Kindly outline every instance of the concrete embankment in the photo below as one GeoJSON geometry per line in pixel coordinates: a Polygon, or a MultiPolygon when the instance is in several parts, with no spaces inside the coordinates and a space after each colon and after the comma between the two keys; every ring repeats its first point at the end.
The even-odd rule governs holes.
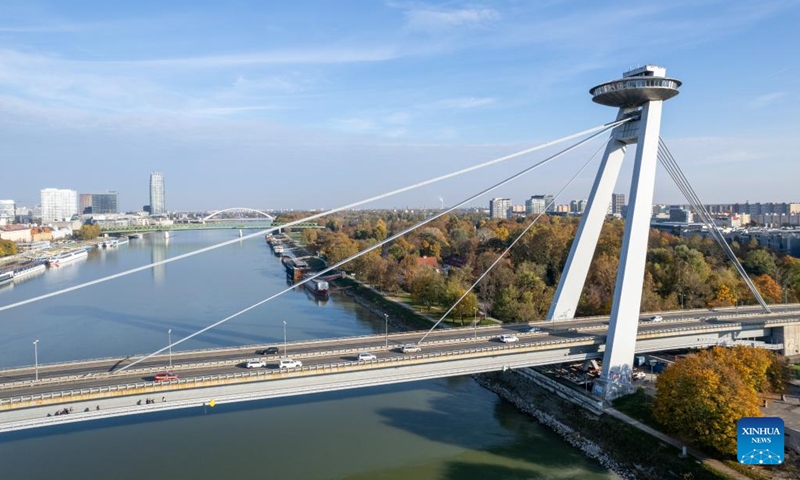
{"type": "Polygon", "coordinates": [[[668,478],[715,479],[730,478],[712,470],[692,458],[680,458],[679,450],[608,414],[598,415],[578,404],[588,401],[579,395],[567,402],[564,393],[540,385],[536,376],[528,376],[512,370],[476,375],[472,376],[479,384],[498,395],[555,432],[565,440],[605,467],[626,479],[660,480],[668,478]]]}
{"type": "Polygon", "coordinates": [[[634,474],[616,462],[598,445],[582,435],[570,426],[559,420],[557,416],[547,412],[564,401],[546,397],[549,392],[513,371],[474,375],[476,382],[511,403],[521,411],[531,416],[563,438],[569,444],[579,449],[587,456],[597,461],[604,467],[627,479],[633,479],[637,478],[634,474]]]}

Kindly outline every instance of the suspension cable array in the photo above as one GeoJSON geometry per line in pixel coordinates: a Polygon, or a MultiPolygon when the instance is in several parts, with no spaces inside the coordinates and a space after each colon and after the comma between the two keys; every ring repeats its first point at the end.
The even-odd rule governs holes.
{"type": "Polygon", "coordinates": [[[694,211],[699,215],[712,237],[721,247],[738,272],[765,313],[771,313],[771,311],[725,239],[706,208],[702,203],[686,177],[683,173],[663,139],[659,136],[658,158],[668,172],[691,205],[694,211]]]}
{"type": "Polygon", "coordinates": [[[611,139],[601,145],[598,149],[570,179],[552,198],[546,205],[544,211],[540,212],[526,227],[495,260],[475,281],[464,293],[460,298],[455,301],[451,307],[447,310],[417,343],[422,343],[447,316],[474,289],[483,279],[510,251],[538,221],[555,202],[566,189],[570,187],[578,177],[588,166],[602,149],[606,146],[611,139]]]}
{"type": "Polygon", "coordinates": [[[411,232],[504,185],[558,158],[602,134],[617,125],[609,124],[608,126],[537,163],[524,169],[436,214],[389,237],[308,277],[296,283],[291,286],[245,308],[218,321],[184,337],[121,368],[113,373],[120,373],[137,364],[216,327],[231,320],[292,290],[298,285],[302,285],[338,268],[347,263],[411,232]]]}
{"type": "Polygon", "coordinates": [[[589,134],[593,134],[592,139],[596,135],[629,121],[629,117],[617,121],[600,125],[548,142],[478,164],[410,185],[354,202],[283,224],[279,227],[265,229],[252,234],[226,241],[163,260],[55,291],[10,304],[0,306],[0,311],[7,310],[88,287],[159,266],[187,258],[229,245],[304,223],[335,213],[353,208],[451,178],[492,165],[502,162],[589,134]]]}

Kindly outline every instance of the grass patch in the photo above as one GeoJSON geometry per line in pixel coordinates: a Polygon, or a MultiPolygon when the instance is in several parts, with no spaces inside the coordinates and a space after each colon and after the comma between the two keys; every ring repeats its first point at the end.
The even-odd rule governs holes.
{"type": "Polygon", "coordinates": [[[394,301],[386,299],[385,297],[349,278],[343,278],[333,281],[338,287],[349,289],[354,295],[371,304],[381,311],[388,314],[391,322],[396,325],[400,325],[411,330],[418,330],[429,329],[431,326],[431,322],[415,312],[394,301]]]}
{"type": "Polygon", "coordinates": [[[635,393],[621,397],[613,401],[614,408],[639,421],[651,427],[663,431],[663,427],[655,419],[652,412],[653,403],[654,399],[646,394],[644,388],[638,388],[635,393]]]}
{"type": "Polygon", "coordinates": [[[730,460],[726,460],[722,462],[730,468],[754,480],[769,480],[772,478],[768,475],[766,475],[756,469],[761,468],[762,467],[752,466],[747,466],[743,465],[736,461],[730,460]]]}

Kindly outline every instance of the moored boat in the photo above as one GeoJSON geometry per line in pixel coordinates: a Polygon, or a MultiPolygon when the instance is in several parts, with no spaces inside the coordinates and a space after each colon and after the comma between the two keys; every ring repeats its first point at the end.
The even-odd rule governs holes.
{"type": "Polygon", "coordinates": [[[89,257],[86,250],[81,248],[72,250],[50,257],[47,261],[48,266],[59,266],[76,261],[89,257]]]}
{"type": "Polygon", "coordinates": [[[33,261],[24,264],[18,265],[13,271],[13,278],[16,280],[20,279],[40,273],[46,270],[46,266],[44,263],[37,261],[33,261]]]}
{"type": "Polygon", "coordinates": [[[294,281],[302,279],[305,274],[309,270],[309,266],[307,262],[288,256],[282,256],[281,261],[288,276],[294,281]]]}
{"type": "Polygon", "coordinates": [[[7,284],[5,283],[10,283],[13,279],[13,271],[8,271],[0,273],[0,285],[7,284]]]}
{"type": "Polygon", "coordinates": [[[320,297],[327,298],[329,294],[329,285],[327,281],[317,279],[313,279],[308,281],[304,284],[305,288],[315,295],[320,297]]]}

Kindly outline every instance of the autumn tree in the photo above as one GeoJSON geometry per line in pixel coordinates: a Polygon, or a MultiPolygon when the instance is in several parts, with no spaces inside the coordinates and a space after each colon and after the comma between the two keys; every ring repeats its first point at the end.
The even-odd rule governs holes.
{"type": "Polygon", "coordinates": [[[758,398],[760,394],[783,391],[788,372],[785,359],[767,350],[741,346],[730,348],[716,347],[679,360],[668,368],[659,376],[656,385],[658,391],[654,411],[657,421],[673,431],[704,446],[726,453],[732,454],[736,452],[736,423],[740,418],[761,416],[758,398]]]}
{"type": "Polygon", "coordinates": [[[444,296],[445,283],[442,275],[431,268],[422,268],[412,280],[411,285],[412,302],[423,305],[429,309],[433,306],[440,304],[444,296]]]}
{"type": "Polygon", "coordinates": [[[101,234],[101,230],[99,225],[82,225],[79,231],[78,230],[77,236],[83,240],[90,240],[96,238],[101,234]]]}
{"type": "Polygon", "coordinates": [[[0,257],[8,256],[17,254],[17,249],[16,245],[13,241],[4,239],[0,239],[0,257]]]}
{"type": "Polygon", "coordinates": [[[740,418],[761,416],[757,394],[748,381],[744,380],[740,371],[725,360],[733,350],[723,350],[729,354],[712,354],[707,351],[681,359],[666,369],[659,377],[656,383],[657,395],[653,412],[656,420],[672,432],[706,447],[728,454],[736,454],[736,423],[740,418]]]}
{"type": "Polygon", "coordinates": [[[771,276],[765,274],[754,278],[753,282],[761,296],[769,303],[780,303],[782,300],[782,290],[780,286],[771,276]]]}
{"type": "Polygon", "coordinates": [[[464,325],[464,321],[465,317],[470,319],[475,316],[478,308],[478,303],[477,296],[472,292],[467,293],[465,297],[466,288],[454,279],[448,279],[445,286],[442,298],[442,307],[449,308],[455,304],[450,316],[461,320],[461,325],[464,325]],[[461,299],[462,295],[465,298],[461,299]]]}

